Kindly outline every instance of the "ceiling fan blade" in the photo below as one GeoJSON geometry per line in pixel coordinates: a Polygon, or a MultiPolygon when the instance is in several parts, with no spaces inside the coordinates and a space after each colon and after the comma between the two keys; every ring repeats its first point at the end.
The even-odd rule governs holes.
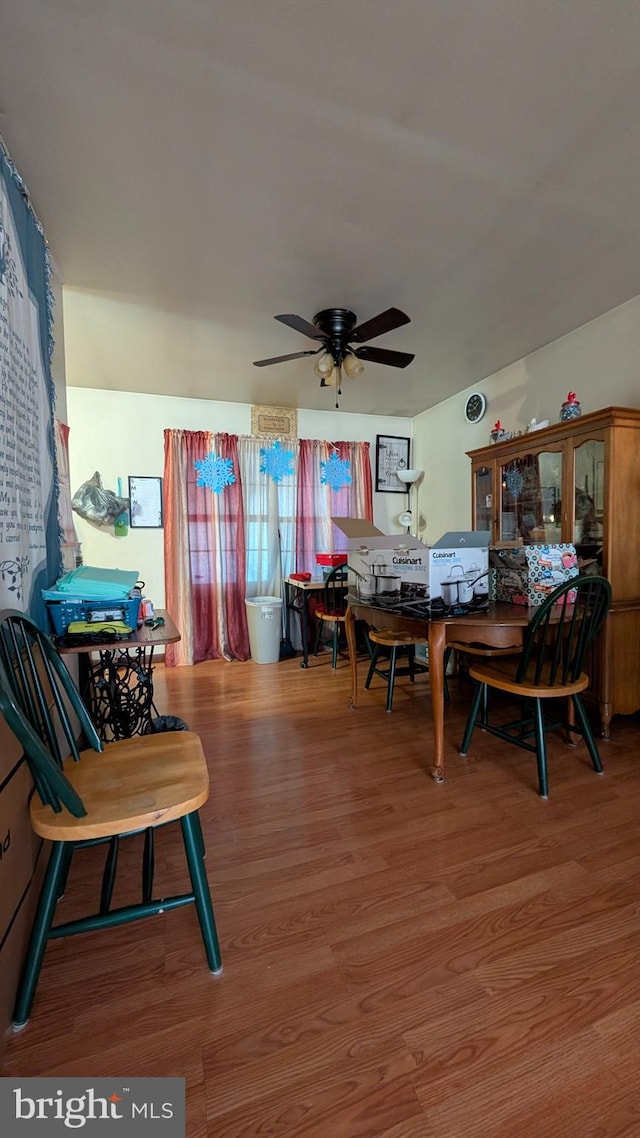
{"type": "Polygon", "coordinates": [[[397,308],[393,307],[386,310],[375,317],[357,326],[349,335],[349,339],[361,342],[370,340],[411,322],[410,317],[397,308]]]}
{"type": "Polygon", "coordinates": [[[262,367],[282,362],[301,358],[318,354],[323,349],[321,348],[314,350],[308,350],[266,359],[255,361],[253,366],[262,367]]]}
{"type": "Polygon", "coordinates": [[[308,337],[314,339],[324,339],[324,333],[315,325],[298,315],[292,314],[281,314],[274,317],[275,319],[308,337]]]}
{"type": "Polygon", "coordinates": [[[398,368],[403,368],[409,365],[415,358],[414,354],[387,349],[367,346],[364,346],[356,349],[354,353],[358,358],[371,362],[379,363],[398,368]]]}

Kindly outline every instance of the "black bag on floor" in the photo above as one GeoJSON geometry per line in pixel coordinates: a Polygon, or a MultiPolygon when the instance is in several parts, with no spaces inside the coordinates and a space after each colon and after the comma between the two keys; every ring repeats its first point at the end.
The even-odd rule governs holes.
{"type": "Polygon", "coordinates": [[[187,723],[177,716],[169,715],[162,715],[151,720],[145,727],[144,734],[152,734],[173,731],[181,731],[190,729],[187,723]]]}

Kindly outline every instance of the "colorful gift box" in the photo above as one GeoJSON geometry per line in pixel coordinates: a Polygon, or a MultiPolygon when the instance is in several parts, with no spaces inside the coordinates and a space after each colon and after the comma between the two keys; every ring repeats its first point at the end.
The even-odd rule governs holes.
{"type": "MultiPolygon", "coordinates": [[[[528,545],[518,549],[490,549],[490,594],[492,599],[525,606],[539,606],[556,587],[579,574],[576,551],[573,543],[528,545]]],[[[571,603],[571,593],[567,600],[571,603]]]]}

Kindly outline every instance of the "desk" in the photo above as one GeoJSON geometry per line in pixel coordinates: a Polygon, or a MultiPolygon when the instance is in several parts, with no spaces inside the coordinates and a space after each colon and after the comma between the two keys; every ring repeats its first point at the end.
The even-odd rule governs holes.
{"type": "Polygon", "coordinates": [[[357,707],[357,662],[355,648],[355,620],[364,620],[370,627],[412,633],[421,637],[428,636],[430,676],[434,738],[431,774],[436,782],[444,782],[444,656],[448,641],[479,643],[494,647],[521,647],[523,640],[523,633],[535,610],[510,604],[496,602],[490,603],[488,611],[462,616],[437,618],[429,621],[387,612],[356,600],[350,601],[345,621],[351,666],[351,707],[357,707]]]}
{"type": "Polygon", "coordinates": [[[153,654],[157,646],[180,641],[180,633],[166,612],[157,610],[155,616],[164,618],[164,625],[154,628],[143,625],[128,637],[111,645],[88,644],[80,646],[58,648],[60,655],[80,655],[80,686],[82,694],[99,734],[104,741],[128,738],[136,734],[143,734],[156,709],[153,703],[153,654]],[[92,661],[91,654],[100,658],[92,661]]]}
{"type": "MultiPolygon", "coordinates": [[[[324,594],[325,580],[300,581],[287,576],[285,580],[286,600],[286,621],[287,637],[290,636],[289,614],[292,609],[300,615],[303,660],[299,663],[301,668],[307,668],[308,664],[309,598],[314,593],[324,594]]],[[[346,589],[346,582],[334,582],[333,587],[346,589]]]]}

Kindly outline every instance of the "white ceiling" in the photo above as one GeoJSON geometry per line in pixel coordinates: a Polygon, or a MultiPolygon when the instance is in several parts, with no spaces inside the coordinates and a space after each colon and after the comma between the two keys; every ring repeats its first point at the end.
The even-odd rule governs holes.
{"type": "MultiPolygon", "coordinates": [[[[333,406],[331,391],[321,391],[308,359],[256,370],[251,361],[315,346],[272,319],[275,313],[295,312],[309,319],[322,307],[346,306],[363,321],[392,305],[405,309],[413,323],[374,342],[417,354],[404,372],[371,364],[345,395],[344,409],[383,414],[415,414],[640,293],[640,5],[624,0],[140,0],[4,0],[0,31],[0,131],[29,187],[66,285],[206,322],[217,359],[185,389],[179,371],[157,369],[160,393],[317,408],[333,406]]],[[[111,387],[136,388],[129,374],[110,378],[111,387]]]]}

